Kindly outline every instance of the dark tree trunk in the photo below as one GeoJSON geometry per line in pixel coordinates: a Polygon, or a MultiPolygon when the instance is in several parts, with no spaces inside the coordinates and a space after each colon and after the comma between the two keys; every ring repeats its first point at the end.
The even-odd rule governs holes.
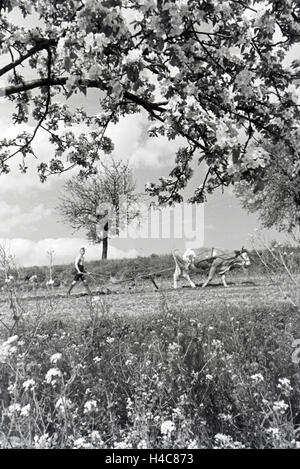
{"type": "Polygon", "coordinates": [[[120,232],[120,211],[119,204],[117,204],[116,207],[116,236],[119,236],[120,232]]]}
{"type": "Polygon", "coordinates": [[[109,226],[107,221],[104,226],[103,233],[103,238],[102,255],[102,259],[107,259],[108,249],[108,230],[109,226]]]}

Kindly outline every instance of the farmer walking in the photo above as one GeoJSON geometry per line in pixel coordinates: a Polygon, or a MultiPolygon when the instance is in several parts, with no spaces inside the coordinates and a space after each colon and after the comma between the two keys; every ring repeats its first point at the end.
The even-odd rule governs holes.
{"type": "Polygon", "coordinates": [[[85,248],[81,248],[78,256],[76,257],[75,262],[75,273],[74,278],[68,291],[68,295],[70,295],[71,291],[75,285],[79,280],[82,281],[89,295],[93,295],[88,285],[86,277],[87,272],[86,271],[84,267],[84,262],[85,248]]]}

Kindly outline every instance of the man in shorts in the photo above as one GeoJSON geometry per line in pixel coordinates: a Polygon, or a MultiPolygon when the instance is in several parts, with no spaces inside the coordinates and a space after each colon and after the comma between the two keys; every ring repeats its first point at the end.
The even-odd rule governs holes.
{"type": "Polygon", "coordinates": [[[75,262],[75,273],[74,278],[68,291],[68,295],[70,295],[71,291],[75,285],[78,281],[82,281],[89,295],[92,295],[91,291],[88,285],[86,277],[87,272],[85,270],[84,266],[84,262],[85,248],[81,248],[78,256],[76,257],[75,262]]]}

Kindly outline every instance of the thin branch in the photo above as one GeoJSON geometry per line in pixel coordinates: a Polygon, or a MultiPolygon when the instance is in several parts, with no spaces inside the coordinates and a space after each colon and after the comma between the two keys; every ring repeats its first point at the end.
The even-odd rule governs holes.
{"type": "MultiPolygon", "coordinates": [[[[31,144],[43,122],[47,116],[51,99],[50,86],[49,84],[48,86],[47,93],[47,97],[45,105],[45,109],[43,114],[36,126],[29,140],[16,151],[3,160],[3,161],[7,161],[9,159],[13,157],[18,153],[21,152],[27,148],[31,144]]],[[[50,82],[51,76],[51,64],[52,56],[50,48],[48,48],[48,58],[47,65],[48,75],[47,79],[49,83],[50,82]]]]}
{"type": "Polygon", "coordinates": [[[2,76],[11,70],[16,68],[18,65],[22,64],[25,60],[33,55],[38,52],[44,49],[48,49],[51,46],[55,46],[57,43],[57,41],[53,39],[47,40],[42,39],[24,55],[22,56],[17,60],[13,61],[9,64],[0,69],[0,77],[2,76]]]}

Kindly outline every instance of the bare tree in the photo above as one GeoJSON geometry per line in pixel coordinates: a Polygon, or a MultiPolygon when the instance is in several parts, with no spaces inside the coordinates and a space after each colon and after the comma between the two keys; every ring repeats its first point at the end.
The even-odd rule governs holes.
{"type": "Polygon", "coordinates": [[[133,172],[128,162],[116,161],[112,159],[109,164],[100,163],[98,174],[87,178],[83,179],[78,176],[73,177],[66,182],[58,209],[62,216],[64,221],[76,230],[84,229],[88,239],[94,243],[102,243],[102,259],[106,259],[108,251],[108,239],[112,236],[119,236],[121,230],[140,217],[140,209],[139,207],[140,195],[135,192],[136,186],[133,176],[133,172]]]}

